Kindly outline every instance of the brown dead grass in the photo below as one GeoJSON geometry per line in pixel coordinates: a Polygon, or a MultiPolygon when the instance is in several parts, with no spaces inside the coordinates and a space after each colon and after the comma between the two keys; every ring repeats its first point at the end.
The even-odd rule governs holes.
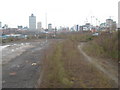
{"type": "MultiPolygon", "coordinates": [[[[40,88],[113,88],[117,86],[113,85],[112,81],[110,81],[108,77],[103,74],[102,72],[97,70],[93,65],[86,61],[84,57],[80,52],[77,47],[78,43],[76,40],[74,35],[72,35],[69,39],[62,41],[64,42],[59,43],[59,42],[52,45],[51,49],[47,50],[44,61],[44,74],[40,88]]],[[[78,40],[78,37],[77,38],[78,40]]]]}
{"type": "Polygon", "coordinates": [[[118,32],[110,33],[103,32],[105,33],[100,33],[102,34],[97,37],[93,39],[95,40],[89,42],[88,45],[87,43],[84,49],[88,55],[89,53],[90,56],[99,57],[110,58],[116,61],[118,61],[119,54],[118,47],[118,32]]]}

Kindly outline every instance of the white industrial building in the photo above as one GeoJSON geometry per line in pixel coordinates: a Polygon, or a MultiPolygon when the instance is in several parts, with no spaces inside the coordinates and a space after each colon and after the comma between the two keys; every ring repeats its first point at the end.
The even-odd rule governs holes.
{"type": "Polygon", "coordinates": [[[32,13],[30,17],[29,15],[29,30],[36,30],[36,15],[35,17],[32,13]]]}
{"type": "Polygon", "coordinates": [[[37,30],[42,30],[42,24],[43,23],[39,22],[37,24],[37,30]]]}
{"type": "Polygon", "coordinates": [[[116,30],[116,25],[117,27],[116,22],[117,21],[113,21],[112,19],[106,19],[106,29],[109,30],[116,30]]]}
{"type": "Polygon", "coordinates": [[[51,31],[52,29],[52,24],[48,24],[48,31],[51,31]]]}
{"type": "Polygon", "coordinates": [[[106,27],[111,27],[113,23],[113,20],[111,19],[106,19],[106,27]]]}

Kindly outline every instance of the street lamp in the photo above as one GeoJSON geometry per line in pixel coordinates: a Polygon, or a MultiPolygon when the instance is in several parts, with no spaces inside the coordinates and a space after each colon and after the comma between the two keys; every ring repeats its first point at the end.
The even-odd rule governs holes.
{"type": "Polygon", "coordinates": [[[91,26],[93,24],[93,20],[94,16],[91,16],[91,26]]]}
{"type": "Polygon", "coordinates": [[[48,32],[46,30],[45,34],[46,32],[46,44],[47,42],[47,34],[48,32]]]}

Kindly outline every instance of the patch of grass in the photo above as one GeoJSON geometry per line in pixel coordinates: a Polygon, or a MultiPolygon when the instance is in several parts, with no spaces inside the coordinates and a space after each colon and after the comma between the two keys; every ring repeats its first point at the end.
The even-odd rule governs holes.
{"type": "Polygon", "coordinates": [[[114,33],[109,34],[111,33],[103,33],[99,36],[95,38],[94,39],[94,40],[88,43],[84,48],[85,51],[90,55],[102,57],[107,57],[112,58],[118,60],[118,32],[114,32],[114,33]]]}
{"type": "Polygon", "coordinates": [[[67,79],[67,74],[64,68],[64,62],[62,60],[62,44],[58,44],[56,47],[55,51],[52,57],[50,58],[52,66],[55,66],[52,68],[54,73],[53,74],[52,76],[51,74],[51,79],[56,80],[62,84],[66,86],[70,86],[71,84],[68,78],[67,79]]]}
{"type": "Polygon", "coordinates": [[[15,38],[10,37],[6,39],[2,39],[2,43],[7,43],[8,42],[15,41],[15,38]]]}
{"type": "Polygon", "coordinates": [[[45,59],[49,60],[48,63],[47,74],[48,74],[46,78],[47,80],[47,85],[46,82],[43,82],[44,85],[41,85],[44,86],[45,84],[45,86],[49,88],[62,87],[71,87],[72,83],[70,82],[69,77],[64,67],[64,63],[62,59],[63,59],[62,54],[62,46],[63,48],[62,43],[57,43],[59,44],[55,45],[54,50],[51,56],[49,56],[45,59]]]}

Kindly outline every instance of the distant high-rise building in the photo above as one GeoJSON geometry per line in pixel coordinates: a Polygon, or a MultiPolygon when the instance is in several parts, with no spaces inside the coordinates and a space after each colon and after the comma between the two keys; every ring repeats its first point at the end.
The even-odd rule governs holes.
{"type": "Polygon", "coordinates": [[[111,19],[106,19],[106,29],[109,30],[116,30],[116,25],[117,27],[116,21],[114,21],[111,19]]]}
{"type": "Polygon", "coordinates": [[[32,13],[30,17],[29,15],[29,30],[36,30],[36,15],[35,17],[32,13]]]}
{"type": "Polygon", "coordinates": [[[79,25],[74,25],[73,27],[74,31],[79,31],[79,25]]]}
{"type": "Polygon", "coordinates": [[[120,0],[118,3],[118,27],[120,30],[120,0]]]}
{"type": "Polygon", "coordinates": [[[76,25],[76,31],[79,31],[79,25],[76,25]]]}
{"type": "Polygon", "coordinates": [[[51,31],[52,29],[52,24],[48,24],[48,31],[51,31]]]}
{"type": "Polygon", "coordinates": [[[117,26],[117,25],[116,21],[113,21],[112,28],[112,30],[116,30],[117,26]]]}
{"type": "Polygon", "coordinates": [[[39,22],[37,24],[37,30],[41,30],[42,28],[42,24],[43,23],[39,22]]]}
{"type": "Polygon", "coordinates": [[[76,25],[74,25],[73,28],[74,31],[78,31],[76,29],[76,25]]]}
{"type": "Polygon", "coordinates": [[[113,24],[113,20],[111,19],[106,19],[106,25],[107,29],[111,30],[111,28],[113,24]]]}

